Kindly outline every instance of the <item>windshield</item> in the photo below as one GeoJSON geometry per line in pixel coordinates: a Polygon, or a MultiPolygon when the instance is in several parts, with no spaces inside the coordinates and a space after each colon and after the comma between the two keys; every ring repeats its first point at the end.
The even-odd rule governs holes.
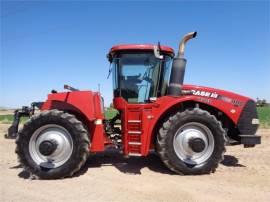
{"type": "Polygon", "coordinates": [[[120,54],[119,57],[113,59],[114,97],[122,97],[130,103],[145,103],[149,102],[149,98],[156,97],[163,92],[166,87],[169,75],[168,71],[171,69],[165,67],[167,62],[156,58],[153,53],[129,53],[127,54],[120,54]],[[164,83],[164,79],[167,81],[164,83]]]}

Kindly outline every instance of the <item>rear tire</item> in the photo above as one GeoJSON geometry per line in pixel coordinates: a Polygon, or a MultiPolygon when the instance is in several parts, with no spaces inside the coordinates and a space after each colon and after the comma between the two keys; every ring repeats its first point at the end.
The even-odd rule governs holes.
{"type": "Polygon", "coordinates": [[[165,165],[171,170],[179,174],[189,175],[204,174],[208,174],[215,171],[218,166],[219,162],[223,160],[223,155],[225,151],[225,131],[222,127],[220,122],[212,115],[211,115],[206,111],[196,108],[191,110],[187,110],[183,112],[179,112],[169,117],[169,119],[164,122],[158,133],[156,143],[158,154],[165,165]]]}
{"type": "Polygon", "coordinates": [[[23,128],[18,134],[16,141],[17,146],[16,151],[19,160],[24,169],[33,175],[42,179],[53,179],[62,178],[73,175],[75,173],[80,170],[81,166],[86,162],[89,152],[89,139],[88,134],[82,123],[72,115],[58,110],[43,111],[39,114],[34,116],[27,122],[25,124],[23,128]]]}

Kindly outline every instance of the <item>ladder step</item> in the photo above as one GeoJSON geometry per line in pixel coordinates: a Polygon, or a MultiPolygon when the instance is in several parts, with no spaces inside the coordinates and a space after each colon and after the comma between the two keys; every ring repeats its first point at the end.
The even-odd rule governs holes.
{"type": "Polygon", "coordinates": [[[128,153],[129,156],[143,156],[141,154],[137,153],[128,153]]]}
{"type": "Polygon", "coordinates": [[[138,120],[128,120],[128,123],[140,123],[142,121],[138,120]]]}
{"type": "Polygon", "coordinates": [[[129,145],[141,145],[143,143],[139,142],[128,142],[129,145]]]}
{"type": "Polygon", "coordinates": [[[141,134],[141,131],[128,131],[129,134],[141,134]]]}

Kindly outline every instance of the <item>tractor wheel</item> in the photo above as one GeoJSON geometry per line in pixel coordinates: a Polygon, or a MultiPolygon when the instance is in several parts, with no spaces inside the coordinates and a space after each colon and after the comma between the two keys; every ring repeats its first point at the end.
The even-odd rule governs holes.
{"type": "Polygon", "coordinates": [[[223,159],[223,155],[225,151],[225,132],[220,123],[214,116],[205,111],[197,108],[191,110],[187,110],[183,112],[179,112],[172,116],[166,121],[163,124],[159,131],[156,144],[158,153],[165,165],[171,170],[179,174],[189,175],[204,174],[208,174],[215,171],[219,163],[223,159]]]}
{"type": "Polygon", "coordinates": [[[34,116],[27,122],[25,124],[23,128],[19,133],[16,140],[17,148],[16,146],[16,151],[19,160],[24,169],[29,172],[34,176],[43,179],[50,179],[63,178],[69,176],[71,176],[80,169],[87,159],[89,151],[89,141],[88,134],[82,123],[76,119],[73,115],[57,110],[49,110],[51,111],[46,111],[34,116]]]}

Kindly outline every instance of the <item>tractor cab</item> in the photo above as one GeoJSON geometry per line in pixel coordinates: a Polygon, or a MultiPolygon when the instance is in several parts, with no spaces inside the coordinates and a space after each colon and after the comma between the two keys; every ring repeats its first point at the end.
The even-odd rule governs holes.
{"type": "Polygon", "coordinates": [[[142,45],[119,45],[111,48],[111,49],[108,55],[108,58],[112,65],[113,81],[113,90],[114,98],[121,97],[128,103],[149,103],[153,99],[165,95],[167,90],[170,77],[171,67],[172,61],[174,54],[173,49],[166,46],[142,45]]]}

